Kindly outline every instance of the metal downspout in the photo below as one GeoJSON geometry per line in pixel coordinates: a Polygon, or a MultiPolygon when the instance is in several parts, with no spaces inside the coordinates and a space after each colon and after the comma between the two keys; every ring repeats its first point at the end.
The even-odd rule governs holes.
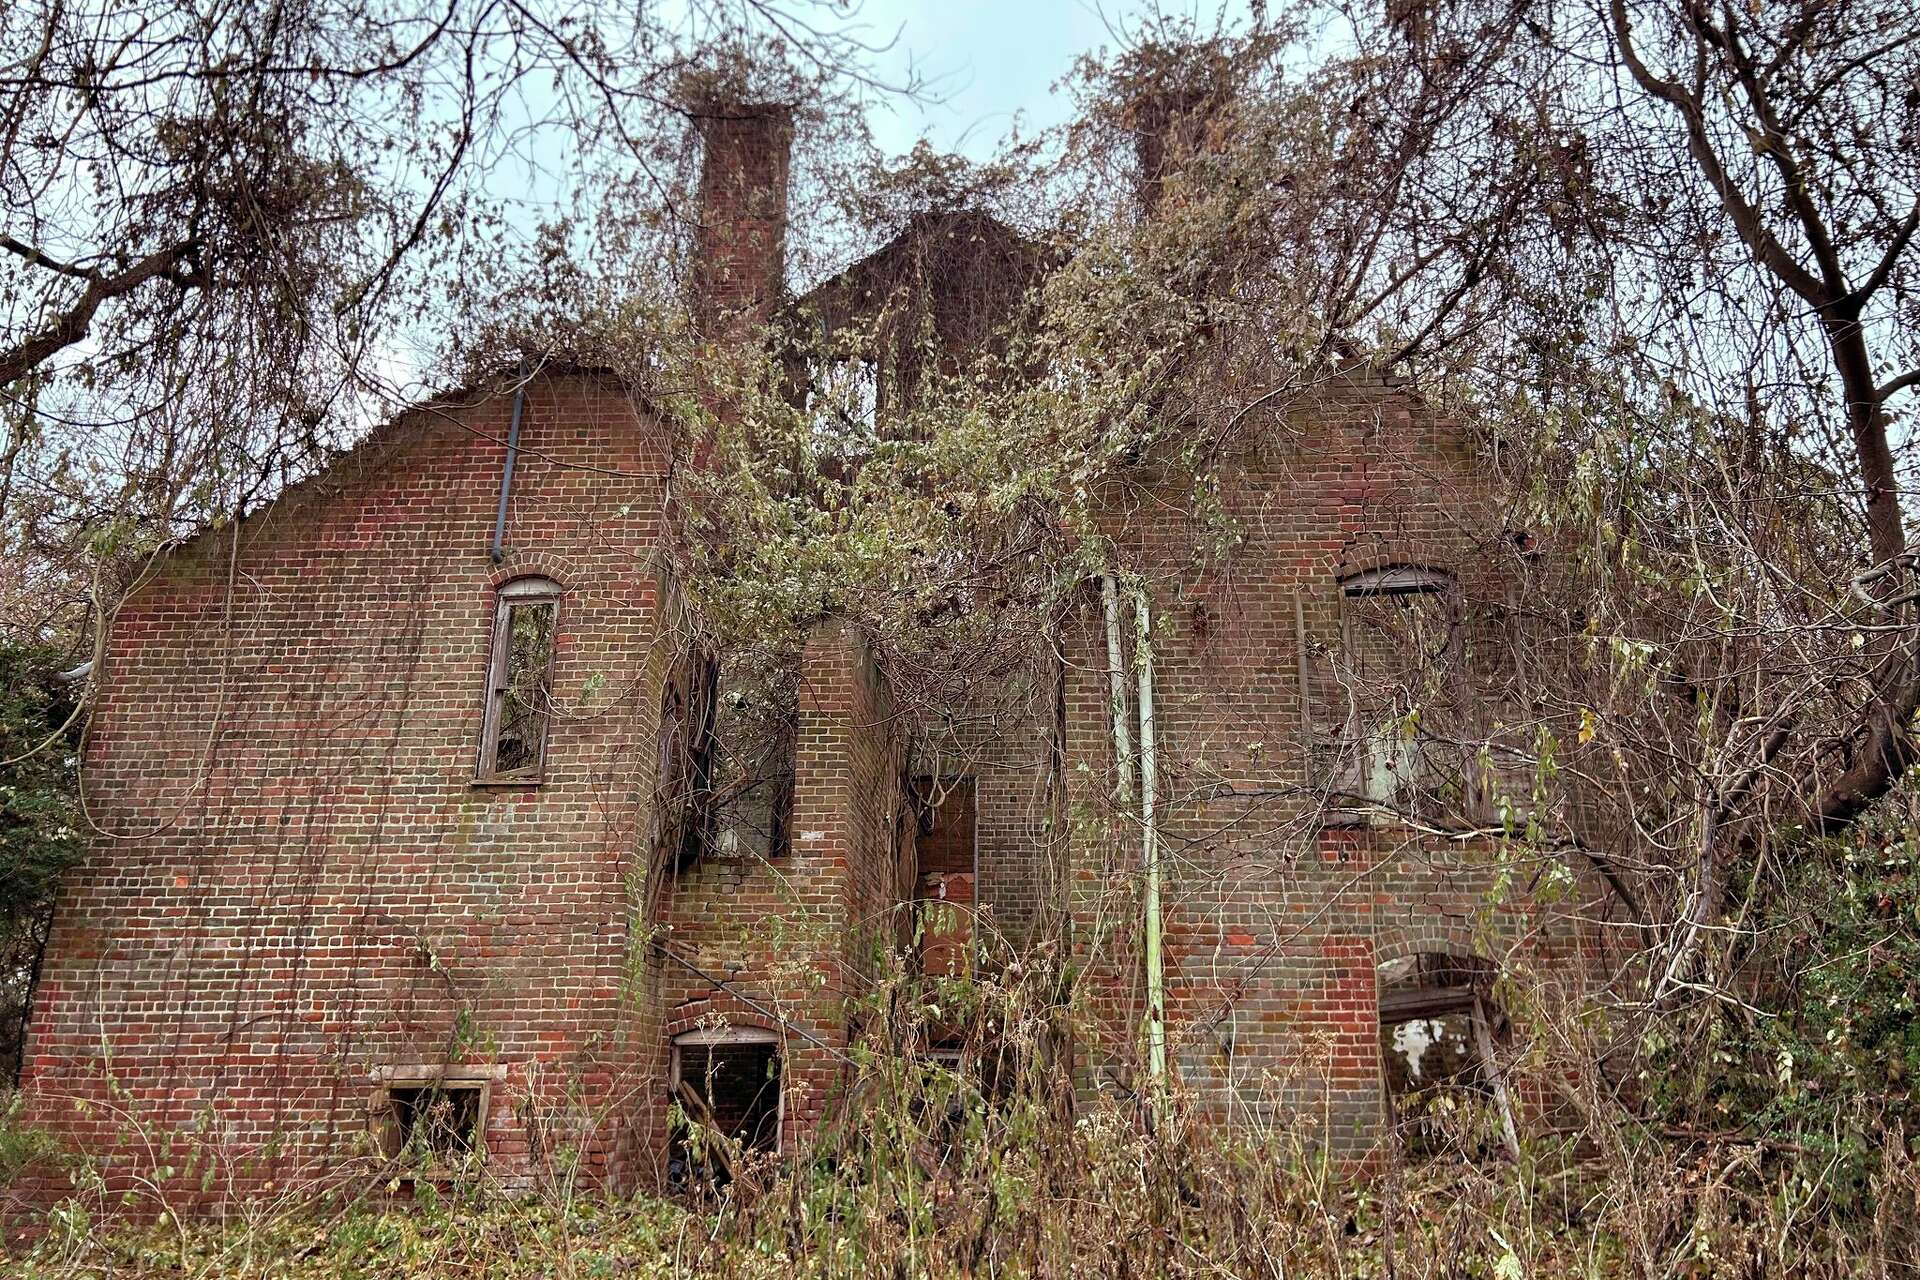
{"type": "Polygon", "coordinates": [[[1116,580],[1110,575],[1101,577],[1108,661],[1110,715],[1116,756],[1116,778],[1115,799],[1131,810],[1134,796],[1133,755],[1127,721],[1127,697],[1124,653],[1120,630],[1120,609],[1116,580]]]}
{"type": "Polygon", "coordinates": [[[1145,945],[1149,1066],[1155,1112],[1160,1115],[1164,1107],[1167,1075],[1165,1022],[1165,987],[1161,913],[1159,848],[1155,818],[1156,796],[1156,769],[1150,603],[1145,587],[1136,587],[1136,654],[1140,726],[1141,814],[1143,833],[1145,945]]]}
{"type": "Polygon", "coordinates": [[[523,413],[527,380],[524,361],[520,368],[512,409],[507,445],[494,527],[489,553],[491,561],[496,565],[502,562],[504,555],[504,534],[512,483],[519,446],[519,436],[523,413]]]}

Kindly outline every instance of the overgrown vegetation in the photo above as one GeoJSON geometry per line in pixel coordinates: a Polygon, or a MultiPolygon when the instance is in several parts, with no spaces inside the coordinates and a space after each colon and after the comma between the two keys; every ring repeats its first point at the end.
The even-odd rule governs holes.
{"type": "Polygon", "coordinates": [[[50,921],[52,901],[61,873],[80,859],[85,845],[76,784],[79,739],[78,688],[60,677],[61,654],[48,647],[15,648],[0,641],[0,1069],[10,1081],[19,1072],[23,1027],[50,921]]]}
{"type": "MultiPolygon", "coordinates": [[[[1300,430],[1292,414],[1344,370],[1391,371],[1457,418],[1477,443],[1496,518],[1480,551],[1526,587],[1506,613],[1505,718],[1471,743],[1507,787],[1452,816],[1517,866],[1599,868],[1619,892],[1634,958],[1582,1007],[1528,1006],[1526,972],[1502,979],[1528,1036],[1502,1067],[1527,1107],[1516,1160],[1401,1162],[1343,1171],[1280,1108],[1208,1125],[1178,1092],[1164,1114],[1138,1091],[1087,1087],[1088,992],[1061,951],[1010,952],[974,979],[926,988],[889,957],[862,1003],[850,1102],[817,1143],[779,1163],[736,1152],[728,1189],[680,1204],[589,1194],[561,1167],[515,1200],[478,1171],[410,1184],[363,1166],[189,1226],[182,1214],[203,1165],[120,1198],[78,1165],[71,1195],[17,1247],[28,1275],[498,1275],[1887,1275],[1920,1267],[1920,825],[1914,792],[1920,632],[1903,503],[1913,475],[1903,419],[1920,376],[1912,241],[1920,221],[1920,26],[1902,4],[1464,3],[1363,13],[1302,5],[1233,38],[1148,22],[1132,48],[1081,67],[1082,120],[1047,152],[1023,147],[983,171],[925,154],[880,167],[850,134],[846,85],[813,103],[842,175],[834,216],[865,244],[890,239],[915,215],[993,209],[1032,250],[934,290],[911,257],[887,283],[899,309],[816,349],[817,311],[783,310],[766,344],[703,345],[673,301],[675,280],[634,260],[675,248],[664,201],[631,173],[581,255],[577,227],[542,232],[534,287],[446,343],[447,370],[560,357],[613,365],[673,416],[683,450],[708,464],[683,479],[691,527],[669,548],[714,647],[779,701],[803,629],[828,614],[852,620],[935,752],[961,760],[972,747],[937,714],[959,704],[1016,721],[1053,693],[1034,684],[1091,577],[1138,578],[1107,517],[1143,499],[1187,540],[1183,579],[1236,578],[1247,519],[1221,501],[1223,481],[1300,430]],[[858,381],[821,372],[795,396],[795,351],[820,371],[884,350],[890,411],[875,413],[858,381]],[[971,1029],[956,1066],[919,1057],[933,1016],[971,1029]],[[1159,158],[1133,145],[1150,120],[1173,129],[1159,158]]],[[[24,363],[6,405],[7,544],[39,567],[6,604],[18,631],[87,633],[111,607],[74,583],[126,581],[179,528],[228,517],[312,464],[338,370],[312,326],[344,325],[354,353],[405,276],[379,253],[316,290],[336,230],[306,237],[314,206],[366,200],[370,174],[312,168],[306,133],[285,126],[307,89],[263,53],[251,72],[282,130],[269,172],[302,174],[268,220],[161,265],[180,294],[244,300],[186,331],[137,308],[110,334],[115,360],[24,363]],[[187,426],[210,387],[178,372],[236,328],[253,341],[243,422],[187,426]],[[59,444],[55,403],[104,415],[123,396],[146,406],[123,457],[89,471],[59,444]],[[249,275],[263,227],[296,271],[249,275]],[[215,270],[240,271],[247,288],[216,295],[215,270]],[[72,606],[48,628],[46,583],[72,606]]],[[[0,907],[33,951],[51,884],[77,852],[71,697],[49,652],[21,647],[5,657],[0,907]]],[[[1,353],[19,363],[65,283],[30,274],[1,353]]],[[[559,42],[547,55],[617,103],[666,93],[608,84],[605,47],[559,42]]],[[[259,140],[250,132],[168,198],[231,211],[224,179],[259,140]]],[[[439,191],[390,225],[473,237],[439,191]]],[[[119,282],[136,254],[102,249],[77,278],[119,282]]],[[[39,1137],[0,1129],[0,1167],[42,1154],[39,1137]]],[[[1060,825],[1099,838],[1116,815],[1065,812],[1060,825]]],[[[1401,720],[1407,740],[1448,727],[1420,706],[1401,720]]],[[[757,73],[723,57],[718,81],[744,93],[757,73]]],[[[476,129],[505,89],[460,99],[476,129]]],[[[1298,793],[1266,810],[1285,840],[1298,793]]],[[[8,244],[25,274],[61,265],[8,244]]]]}
{"type": "MultiPolygon", "coordinates": [[[[1615,1029],[1590,1013],[1575,1023],[1533,1024],[1533,1047],[1513,1064],[1514,1087],[1555,1096],[1555,1123],[1530,1122],[1519,1161],[1437,1159],[1345,1177],[1301,1130],[1258,1125],[1145,1127],[1133,1099],[1076,1097],[1055,1050],[1077,1015],[1041,977],[946,983],[933,1002],[975,1029],[956,1066],[908,1055],[930,1032],[923,980],[896,973],[862,1002],[870,1029],[856,1050],[858,1095],[814,1146],[788,1161],[735,1153],[736,1178],[722,1191],[621,1199],[577,1186],[557,1163],[533,1189],[503,1190],[480,1163],[407,1182],[359,1168],[232,1205],[211,1218],[188,1212],[201,1176],[190,1160],[134,1194],[110,1197],[81,1169],[72,1195],[13,1243],[15,1269],[24,1276],[337,1276],[874,1275],[1618,1276],[1899,1275],[1913,1257],[1916,1156],[1902,1141],[1863,1143],[1861,1134],[1899,1135],[1904,1121],[1873,1108],[1906,1103],[1858,1080],[1861,1063],[1791,991],[1743,1009],[1761,1034],[1739,1043],[1723,1023],[1714,1052],[1683,1062],[1656,1041],[1613,1083],[1590,1072],[1615,1029]]],[[[1863,999],[1856,978],[1866,963],[1848,922],[1815,922],[1799,936],[1795,979],[1822,983],[1850,965],[1853,1024],[1904,1025],[1912,991],[1863,999]]],[[[1909,954],[1920,934],[1911,916],[1880,931],[1881,945],[1909,954]]]]}

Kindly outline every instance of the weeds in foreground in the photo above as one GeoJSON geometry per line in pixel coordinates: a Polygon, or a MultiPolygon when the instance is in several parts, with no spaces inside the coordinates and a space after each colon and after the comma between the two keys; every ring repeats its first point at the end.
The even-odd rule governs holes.
{"type": "MultiPolygon", "coordinates": [[[[16,1249],[9,1272],[35,1278],[180,1276],[288,1280],[329,1277],[863,1276],[1110,1276],[1408,1277],[1910,1275],[1914,1256],[1897,1253],[1893,1220],[1862,1220],[1847,1238],[1793,1220],[1786,1201],[1750,1195],[1767,1158],[1757,1147],[1695,1151],[1660,1169],[1648,1160],[1638,1177],[1602,1159],[1547,1169],[1527,1164],[1484,1170],[1456,1164],[1398,1171],[1390,1177],[1344,1185],[1217,1156],[1190,1170],[1180,1214],[1162,1217],[1146,1178],[1127,1189],[1105,1183],[1119,1168],[1090,1172],[1085,1185],[1049,1193],[1009,1186],[1006,1226],[978,1253],[969,1230],[946,1231],[937,1208],[933,1234],[912,1232],[902,1212],[851,1219],[821,1209],[854,1189],[811,1169],[756,1196],[697,1206],[644,1197],[507,1198],[473,1187],[408,1203],[358,1202],[329,1212],[314,1205],[245,1221],[106,1225],[54,1214],[37,1240],[16,1249]]],[[[1910,1166],[1900,1184],[1880,1187],[1910,1215],[1915,1187],[1910,1166]]]]}
{"type": "MultiPolygon", "coordinates": [[[[305,1277],[894,1276],[1488,1277],[1920,1276],[1920,1142],[1913,1084],[1912,974],[1920,971],[1920,905],[1905,831],[1878,844],[1820,847],[1829,910],[1762,912],[1753,966],[1790,978],[1753,991],[1754,1004],[1717,999],[1679,1008],[1528,1008],[1500,1066],[1520,1108],[1517,1160],[1464,1133],[1423,1161],[1383,1145],[1368,1164],[1335,1162],[1317,1143],[1329,1117],[1312,1114],[1312,1066],[1240,1087],[1241,1105],[1224,1118],[1176,1088],[1161,1117],[1126,1087],[1127,1073],[1086,1062],[1078,1002],[1045,970],[947,982],[934,999],[905,974],[880,981],[863,1005],[848,1094],[836,1118],[803,1149],[771,1160],[731,1151],[727,1187],[677,1199],[615,1196],[587,1185],[559,1142],[546,1169],[507,1187],[485,1163],[414,1181],[363,1165],[189,1212],[202,1181],[150,1179],[113,1194],[95,1164],[71,1161],[73,1192],[49,1211],[9,1222],[7,1273],[50,1280],[102,1277],[300,1280],[305,1277]],[[925,1052],[957,1024],[970,1028],[956,1052],[925,1052]]],[[[47,1158],[50,1139],[20,1126],[11,1107],[0,1125],[0,1166],[10,1174],[47,1158]]]]}

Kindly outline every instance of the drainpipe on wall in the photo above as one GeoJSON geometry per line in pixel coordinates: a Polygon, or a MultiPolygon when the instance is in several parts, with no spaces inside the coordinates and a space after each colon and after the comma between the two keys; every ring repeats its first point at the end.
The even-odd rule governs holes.
{"type": "Polygon", "coordinates": [[[519,449],[519,438],[524,406],[526,384],[528,379],[525,361],[521,361],[518,372],[518,382],[513,403],[495,522],[489,553],[491,561],[497,565],[504,559],[504,535],[515,465],[519,449]]]}
{"type": "Polygon", "coordinates": [[[1116,759],[1115,799],[1131,813],[1137,800],[1142,832],[1144,965],[1147,1003],[1148,1078],[1155,1118],[1163,1117],[1166,1092],[1165,980],[1160,897],[1159,845],[1155,819],[1157,796],[1157,745],[1155,741],[1150,603],[1144,587],[1135,587],[1133,595],[1136,629],[1136,660],[1139,713],[1140,777],[1138,797],[1134,787],[1134,755],[1128,726],[1127,687],[1121,633],[1121,609],[1118,578],[1110,574],[1100,578],[1108,654],[1109,706],[1116,759]]]}
{"type": "Polygon", "coordinates": [[[1108,575],[1101,578],[1109,668],[1110,711],[1116,758],[1116,778],[1115,799],[1128,808],[1132,808],[1134,793],[1132,749],[1126,718],[1128,710],[1124,656],[1120,631],[1120,607],[1115,577],[1108,575]]]}
{"type": "Polygon", "coordinates": [[[1138,667],[1141,770],[1141,815],[1143,832],[1145,968],[1146,972],[1149,1074],[1156,1116],[1164,1109],[1167,1073],[1166,1050],[1164,960],[1162,945],[1159,850],[1155,817],[1156,793],[1156,747],[1154,721],[1150,604],[1145,587],[1136,587],[1136,662],[1138,667]]]}

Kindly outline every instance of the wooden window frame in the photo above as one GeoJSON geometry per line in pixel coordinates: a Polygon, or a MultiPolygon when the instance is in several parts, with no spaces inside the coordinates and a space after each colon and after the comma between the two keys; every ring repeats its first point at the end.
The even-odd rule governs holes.
{"type": "MultiPolygon", "coordinates": [[[[406,1136],[401,1130],[395,1092],[422,1090],[460,1091],[477,1093],[471,1149],[467,1158],[483,1163],[489,1156],[487,1140],[493,1085],[504,1076],[504,1068],[447,1068],[422,1065],[378,1069],[375,1073],[376,1086],[370,1100],[370,1126],[380,1150],[391,1160],[405,1153],[406,1136]]],[[[441,1168],[453,1167],[442,1163],[436,1154],[435,1164],[441,1168]]]]}
{"type": "Polygon", "coordinates": [[[734,1047],[771,1047],[779,1066],[773,1122],[773,1141],[769,1153],[777,1156],[784,1148],[785,1108],[788,1063],[784,1038],[777,1032],[762,1027],[736,1027],[688,1030],[672,1037],[669,1044],[668,1082],[669,1098],[676,1098],[683,1079],[683,1049],[690,1047],[710,1050],[734,1047]]]}
{"type": "Polygon", "coordinates": [[[551,733],[551,708],[542,718],[538,756],[532,765],[509,772],[495,771],[511,656],[511,621],[514,608],[539,604],[552,608],[551,638],[545,675],[549,702],[557,657],[562,589],[558,583],[541,576],[521,576],[510,580],[496,589],[485,685],[481,734],[473,784],[482,787],[539,786],[545,779],[551,733]]]}
{"type": "MultiPolygon", "coordinates": [[[[1435,596],[1458,602],[1459,584],[1457,578],[1446,570],[1414,563],[1392,563],[1340,577],[1340,641],[1342,660],[1351,662],[1356,648],[1353,632],[1353,602],[1361,600],[1435,596]]],[[[1378,726],[1363,725],[1349,714],[1341,736],[1362,751],[1360,775],[1355,789],[1364,805],[1393,809],[1406,787],[1418,787],[1423,766],[1416,751],[1407,746],[1389,747],[1378,726]]],[[[1458,643],[1457,635],[1449,637],[1448,648],[1451,652],[1458,643]]]]}

